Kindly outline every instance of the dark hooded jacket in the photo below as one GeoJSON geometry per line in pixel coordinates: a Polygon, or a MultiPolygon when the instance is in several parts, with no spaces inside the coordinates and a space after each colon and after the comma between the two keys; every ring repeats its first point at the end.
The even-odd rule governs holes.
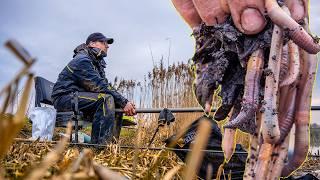
{"type": "Polygon", "coordinates": [[[128,100],[125,98],[109,85],[108,81],[105,77],[105,73],[104,69],[106,66],[106,64],[102,57],[97,56],[92,49],[87,47],[86,44],[81,44],[74,50],[74,54],[73,58],[58,76],[58,79],[53,88],[52,96],[53,102],[57,101],[60,97],[64,95],[68,95],[73,92],[90,92],[103,93],[112,95],[115,101],[115,104],[123,108],[127,104],[128,100]]]}

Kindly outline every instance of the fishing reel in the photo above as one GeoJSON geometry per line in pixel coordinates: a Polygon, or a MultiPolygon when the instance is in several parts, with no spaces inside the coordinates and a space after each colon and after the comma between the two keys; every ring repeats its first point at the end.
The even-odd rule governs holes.
{"type": "Polygon", "coordinates": [[[173,114],[169,109],[165,108],[160,112],[158,119],[158,126],[164,126],[165,124],[170,125],[170,123],[174,122],[175,120],[175,118],[173,114]]]}
{"type": "Polygon", "coordinates": [[[154,140],[154,139],[156,135],[159,131],[160,127],[162,127],[166,125],[171,125],[169,124],[175,121],[175,118],[173,114],[169,109],[165,108],[160,112],[158,119],[158,125],[156,130],[155,131],[155,132],[152,137],[148,146],[150,146],[154,140]]]}

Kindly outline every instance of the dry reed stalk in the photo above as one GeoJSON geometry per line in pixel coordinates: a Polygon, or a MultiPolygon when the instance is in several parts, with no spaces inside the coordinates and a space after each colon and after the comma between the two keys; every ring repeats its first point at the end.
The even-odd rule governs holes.
{"type": "Polygon", "coordinates": [[[24,67],[23,69],[19,71],[15,77],[3,88],[2,88],[0,92],[0,96],[1,96],[6,92],[9,90],[10,90],[11,86],[17,82],[19,82],[20,79],[29,72],[29,70],[35,61],[32,62],[24,67]]]}
{"type": "Polygon", "coordinates": [[[169,180],[173,179],[173,178],[178,171],[182,168],[182,165],[178,165],[176,166],[171,169],[163,176],[163,180],[169,180]]]}
{"type": "Polygon", "coordinates": [[[213,169],[211,162],[207,167],[206,178],[206,180],[211,180],[212,179],[213,169]]]}
{"type": "Polygon", "coordinates": [[[95,162],[93,162],[93,167],[96,173],[100,179],[105,180],[126,180],[126,178],[120,175],[120,174],[108,169],[108,168],[102,166],[95,162]]]}
{"type": "Polygon", "coordinates": [[[226,161],[224,161],[219,167],[217,172],[216,179],[216,180],[220,180],[221,178],[221,176],[222,174],[225,180],[224,167],[225,163],[226,165],[226,161]]]}
{"type": "Polygon", "coordinates": [[[0,165],[0,180],[4,180],[4,171],[0,165]]]}
{"type": "Polygon", "coordinates": [[[25,86],[20,103],[14,116],[7,119],[4,116],[4,114],[0,114],[0,119],[1,117],[0,124],[0,140],[1,144],[0,151],[0,159],[3,159],[2,158],[13,141],[13,139],[22,127],[23,127],[24,123],[25,115],[27,107],[27,105],[32,84],[33,76],[32,74],[29,74],[25,86]]]}
{"type": "Polygon", "coordinates": [[[7,85],[2,88],[0,92],[0,96],[1,96],[10,89],[12,85],[18,82],[19,82],[20,79],[29,72],[30,67],[34,64],[35,60],[35,59],[30,56],[30,55],[17,41],[13,40],[8,40],[5,44],[6,47],[12,52],[16,55],[16,57],[24,63],[24,66],[17,74],[7,85]]]}
{"type": "Polygon", "coordinates": [[[27,103],[29,96],[32,84],[33,74],[29,73],[27,79],[23,93],[18,107],[16,113],[12,116],[5,115],[6,110],[10,103],[13,104],[14,98],[15,98],[13,94],[17,91],[19,81],[23,78],[22,77],[28,73],[30,68],[35,61],[23,47],[17,42],[13,40],[9,40],[11,41],[7,41],[5,45],[24,63],[24,66],[18,73],[5,87],[0,90],[0,96],[2,96],[5,92],[7,96],[4,101],[3,107],[0,107],[0,140],[1,144],[0,149],[0,160],[1,160],[12,142],[14,138],[19,131],[23,126],[24,122],[24,118],[26,111],[27,107],[27,103]]]}
{"type": "Polygon", "coordinates": [[[149,173],[147,173],[145,172],[149,171],[153,171],[152,170],[156,169],[159,164],[161,154],[165,151],[164,150],[160,150],[154,157],[153,155],[153,158],[151,162],[152,163],[148,165],[148,168],[141,172],[143,173],[140,174],[144,174],[146,173],[146,174],[147,175],[142,178],[144,179],[149,179],[151,178],[149,173]]]}
{"type": "Polygon", "coordinates": [[[31,180],[40,179],[44,177],[46,172],[47,172],[47,169],[58,161],[66,146],[69,140],[70,134],[71,134],[72,126],[71,122],[69,122],[67,126],[66,133],[66,137],[62,137],[61,141],[56,145],[55,149],[48,153],[41,162],[40,165],[35,168],[26,178],[27,180],[31,180]]]}
{"type": "Polygon", "coordinates": [[[134,175],[138,173],[136,173],[137,169],[138,157],[139,151],[137,147],[140,147],[141,146],[142,136],[142,132],[141,121],[139,124],[137,135],[136,140],[134,145],[135,145],[134,153],[133,166],[133,173],[134,175]]]}
{"type": "Polygon", "coordinates": [[[30,64],[34,59],[35,58],[32,58],[28,51],[25,50],[19,42],[13,39],[6,41],[5,45],[16,57],[24,63],[24,65],[30,64]]]}
{"type": "Polygon", "coordinates": [[[211,124],[208,120],[204,120],[199,123],[199,126],[197,130],[197,134],[191,148],[191,152],[188,153],[186,161],[186,165],[187,165],[184,171],[184,177],[183,179],[187,180],[191,180],[195,178],[198,171],[204,154],[203,150],[206,148],[208,140],[211,130],[211,124]]]}
{"type": "MultiPolygon", "coordinates": [[[[89,164],[90,167],[90,163],[87,162],[90,161],[93,159],[93,152],[89,149],[83,149],[78,158],[76,159],[72,165],[72,167],[71,172],[74,173],[78,171],[80,167],[81,163],[85,162],[87,164],[87,168],[89,164]]],[[[85,172],[88,173],[90,172],[85,172]]]]}
{"type": "MultiPolygon", "coordinates": [[[[58,166],[59,168],[57,169],[61,170],[65,170],[67,169],[69,171],[71,164],[72,166],[75,162],[76,164],[76,159],[79,157],[80,153],[78,149],[70,148],[71,149],[67,149],[61,161],[58,162],[58,166]]],[[[70,171],[72,174],[72,167],[70,171]]]]}

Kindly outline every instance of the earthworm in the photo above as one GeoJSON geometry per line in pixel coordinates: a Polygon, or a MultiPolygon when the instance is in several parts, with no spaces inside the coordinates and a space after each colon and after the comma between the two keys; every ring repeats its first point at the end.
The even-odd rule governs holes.
{"type": "Polygon", "coordinates": [[[274,149],[274,152],[271,154],[273,155],[272,160],[270,164],[270,169],[269,173],[267,177],[268,180],[278,180],[281,175],[282,170],[285,164],[288,153],[288,151],[290,135],[288,135],[281,144],[277,145],[274,149]]]}
{"type": "Polygon", "coordinates": [[[287,75],[284,80],[280,83],[280,87],[289,85],[291,84],[298,79],[299,71],[300,67],[300,63],[299,58],[300,60],[299,51],[299,47],[291,41],[289,41],[288,44],[289,62],[289,71],[287,75]]]}
{"type": "MultiPolygon", "coordinates": [[[[287,98],[286,101],[282,102],[280,102],[280,106],[283,106],[282,111],[280,111],[279,120],[280,137],[279,142],[282,142],[286,136],[287,136],[291,129],[293,125],[294,121],[294,117],[296,108],[295,109],[296,104],[297,94],[297,88],[295,84],[294,86],[287,87],[285,92],[287,98]]],[[[281,92],[280,97],[282,94],[281,92]]]]}
{"type": "Polygon", "coordinates": [[[278,104],[277,98],[279,94],[278,90],[279,80],[280,65],[282,56],[282,45],[283,37],[282,39],[283,31],[279,26],[275,25],[273,30],[272,39],[269,57],[268,66],[265,72],[266,78],[265,82],[264,99],[262,106],[262,130],[263,138],[266,144],[267,143],[273,144],[279,141],[280,136],[280,132],[278,122],[278,104]]]}
{"type": "Polygon", "coordinates": [[[243,178],[245,180],[253,180],[255,176],[255,168],[258,158],[259,149],[259,144],[261,144],[260,139],[261,141],[260,132],[261,118],[261,114],[259,111],[257,114],[256,122],[257,126],[255,134],[253,135],[250,134],[250,150],[249,148],[246,164],[246,166],[243,178]]]}
{"type": "Polygon", "coordinates": [[[283,169],[282,176],[288,176],[298,168],[300,167],[305,160],[308,152],[309,146],[309,130],[310,114],[311,100],[313,84],[314,83],[317,66],[317,59],[316,55],[307,54],[306,52],[302,52],[305,53],[306,58],[304,61],[304,68],[302,78],[299,84],[299,87],[297,93],[297,99],[295,115],[295,128],[296,126],[295,138],[294,153],[292,157],[283,169]]]}
{"type": "MultiPolygon", "coordinates": [[[[253,117],[254,117],[258,107],[259,101],[260,84],[260,80],[264,63],[264,52],[262,49],[258,49],[253,53],[252,54],[247,64],[247,70],[245,78],[245,88],[242,103],[242,108],[238,116],[233,120],[228,122],[224,127],[225,128],[238,128],[242,125],[245,125],[251,123],[255,123],[251,121],[253,117]]],[[[251,131],[252,130],[247,130],[247,132],[251,131]]],[[[251,126],[247,126],[245,127],[249,127],[251,126]]]]}
{"type": "Polygon", "coordinates": [[[309,53],[311,54],[315,54],[319,52],[320,50],[320,45],[315,41],[313,37],[308,34],[306,30],[301,26],[284,11],[278,4],[276,0],[265,0],[265,6],[267,10],[268,15],[272,21],[272,22],[281,27],[284,28],[288,29],[288,34],[291,39],[301,48],[305,50],[309,53]]]}
{"type": "Polygon", "coordinates": [[[279,79],[280,83],[282,83],[282,82],[285,78],[286,77],[289,70],[289,60],[288,56],[289,58],[288,49],[288,43],[283,46],[282,55],[280,70],[279,79]]]}
{"type": "MultiPolygon", "coordinates": [[[[231,158],[235,149],[236,141],[236,129],[224,129],[224,132],[222,142],[222,148],[224,153],[225,161],[228,162],[231,158]]],[[[233,119],[239,114],[241,106],[240,108],[233,107],[229,114],[231,114],[230,120],[233,119]]]]}
{"type": "Polygon", "coordinates": [[[271,159],[271,156],[273,151],[274,145],[267,143],[263,143],[260,148],[258,159],[255,169],[255,179],[259,180],[266,179],[266,177],[268,173],[269,164],[271,159]]]}
{"type": "MultiPolygon", "coordinates": [[[[302,76],[298,86],[296,107],[295,116],[295,126],[296,130],[295,135],[295,143],[293,156],[289,159],[288,164],[285,165],[282,172],[282,176],[287,176],[289,175],[302,165],[306,158],[308,152],[309,146],[310,134],[309,130],[310,116],[311,101],[313,85],[314,84],[317,67],[318,60],[316,55],[309,54],[301,49],[303,63],[302,76]]],[[[308,22],[305,18],[305,29],[309,31],[308,22]]]]}

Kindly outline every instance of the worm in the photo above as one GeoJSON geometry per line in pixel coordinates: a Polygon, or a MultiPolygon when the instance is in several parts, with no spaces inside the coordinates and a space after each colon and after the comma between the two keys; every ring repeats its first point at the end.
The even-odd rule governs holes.
{"type": "Polygon", "coordinates": [[[298,78],[299,73],[300,65],[299,47],[291,41],[289,41],[288,44],[289,63],[289,71],[287,75],[284,80],[280,83],[280,87],[286,86],[291,84],[297,80],[298,78]]]}
{"type": "Polygon", "coordinates": [[[288,176],[298,168],[300,167],[305,160],[308,152],[309,146],[309,128],[310,114],[311,100],[313,84],[314,83],[317,66],[317,59],[316,55],[306,54],[306,58],[304,61],[304,68],[302,78],[299,84],[299,87],[297,93],[297,101],[295,115],[295,128],[296,126],[295,138],[294,153],[292,157],[283,169],[282,176],[288,176]]]}
{"type": "Polygon", "coordinates": [[[262,115],[261,113],[257,113],[257,121],[256,119],[257,126],[255,134],[253,135],[250,134],[250,149],[249,149],[247,158],[245,170],[243,178],[245,180],[253,180],[255,176],[255,168],[258,158],[259,149],[259,144],[261,144],[260,140],[261,140],[260,134],[261,116],[262,115]]]}
{"type": "Polygon", "coordinates": [[[298,46],[306,51],[311,54],[315,54],[319,52],[320,50],[320,45],[315,41],[313,37],[309,35],[305,29],[301,26],[293,19],[283,10],[281,8],[278,4],[276,0],[265,0],[265,6],[267,10],[268,15],[272,21],[272,22],[281,27],[284,28],[288,29],[289,36],[298,46]]]}
{"type": "MultiPolygon", "coordinates": [[[[242,103],[242,107],[240,112],[238,116],[233,120],[228,122],[224,127],[225,128],[238,128],[241,126],[246,128],[253,127],[247,124],[255,123],[256,122],[252,122],[253,116],[254,117],[258,107],[259,102],[260,82],[261,77],[263,70],[264,60],[263,55],[264,57],[264,52],[261,48],[253,52],[247,64],[247,70],[245,78],[245,86],[243,98],[242,103]]],[[[241,129],[247,132],[251,132],[253,130],[247,129],[241,129]]]]}
{"type": "Polygon", "coordinates": [[[282,44],[283,40],[282,35],[283,35],[282,30],[279,26],[275,25],[274,27],[270,51],[268,65],[267,69],[265,71],[266,78],[265,82],[264,99],[262,106],[263,111],[262,114],[262,130],[263,138],[266,143],[275,144],[280,138],[280,132],[278,122],[278,109],[277,98],[279,94],[278,89],[279,82],[280,64],[280,60],[282,57],[281,52],[282,54],[282,44]]]}
{"type": "Polygon", "coordinates": [[[289,142],[290,136],[288,135],[281,144],[277,145],[274,149],[274,150],[271,163],[270,164],[270,169],[269,173],[267,177],[268,180],[278,180],[281,175],[282,170],[285,164],[288,153],[289,142]]]}
{"type": "Polygon", "coordinates": [[[260,148],[258,159],[255,169],[255,179],[259,180],[262,179],[266,179],[266,178],[268,171],[269,163],[271,159],[271,155],[273,151],[274,145],[267,143],[263,143],[260,148]]]}
{"type": "MultiPolygon", "coordinates": [[[[302,165],[306,158],[308,152],[309,146],[310,134],[309,130],[310,116],[311,101],[313,85],[314,84],[317,67],[318,60],[316,55],[310,54],[305,51],[301,50],[302,52],[303,63],[302,67],[303,67],[302,71],[303,73],[300,81],[298,85],[299,87],[297,93],[297,99],[295,115],[295,126],[296,130],[295,135],[294,151],[293,155],[283,169],[282,176],[287,176],[294,172],[298,168],[302,165]]],[[[305,26],[304,28],[310,31],[308,25],[307,20],[305,20],[305,26]]]]}
{"type": "Polygon", "coordinates": [[[289,69],[289,57],[288,59],[289,55],[288,48],[288,43],[283,46],[282,55],[280,70],[279,79],[280,83],[282,83],[282,82],[286,77],[288,73],[289,69]]]}

